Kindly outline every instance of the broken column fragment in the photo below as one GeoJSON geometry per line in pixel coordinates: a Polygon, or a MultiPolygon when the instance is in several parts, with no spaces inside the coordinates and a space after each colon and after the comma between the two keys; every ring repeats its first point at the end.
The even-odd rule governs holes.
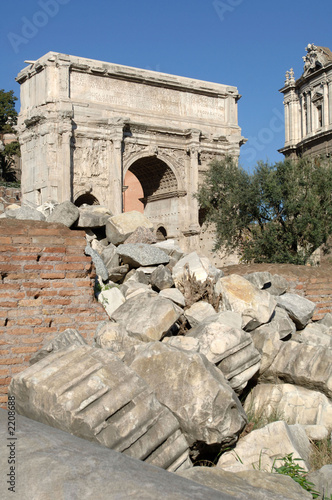
{"type": "Polygon", "coordinates": [[[171,471],[175,471],[179,468],[189,466],[188,444],[179,427],[178,421],[166,407],[160,404],[151,388],[131,369],[125,365],[114,355],[106,350],[84,346],[77,347],[73,345],[49,355],[17,375],[12,380],[10,387],[10,395],[15,396],[17,413],[71,433],[79,437],[102,444],[107,447],[171,471]]]}

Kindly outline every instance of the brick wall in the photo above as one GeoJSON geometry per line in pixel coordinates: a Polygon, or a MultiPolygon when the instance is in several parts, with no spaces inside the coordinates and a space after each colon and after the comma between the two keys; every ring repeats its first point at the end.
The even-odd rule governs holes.
{"type": "Polygon", "coordinates": [[[316,309],[313,318],[315,320],[321,319],[325,313],[332,313],[332,270],[331,268],[325,277],[300,277],[295,289],[295,293],[297,293],[316,303],[316,309]]]}
{"type": "Polygon", "coordinates": [[[108,318],[102,306],[94,300],[93,290],[95,271],[90,258],[83,253],[86,244],[84,232],[71,230],[61,224],[32,221],[24,221],[0,219],[0,404],[4,405],[7,400],[7,391],[12,375],[21,371],[28,366],[31,355],[38,350],[60,332],[68,328],[74,328],[90,342],[93,337],[97,322],[108,318]]]}

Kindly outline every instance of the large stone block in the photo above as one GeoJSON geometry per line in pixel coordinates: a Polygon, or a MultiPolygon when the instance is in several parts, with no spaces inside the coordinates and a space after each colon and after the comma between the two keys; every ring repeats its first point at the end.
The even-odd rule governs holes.
{"type": "Polygon", "coordinates": [[[304,460],[301,463],[304,469],[308,470],[308,462],[310,451],[310,442],[302,426],[288,426],[284,421],[278,421],[267,425],[260,429],[254,430],[239,440],[235,449],[222,455],[217,463],[217,467],[230,472],[238,472],[244,470],[251,470],[254,468],[271,472],[276,458],[281,458],[291,453],[293,454],[293,458],[304,460]]]}
{"type": "Polygon", "coordinates": [[[79,217],[79,210],[71,201],[65,201],[55,206],[51,214],[47,218],[47,222],[61,223],[67,226],[67,227],[71,227],[76,221],[79,217]]]}
{"type": "Polygon", "coordinates": [[[147,229],[153,230],[153,225],[144,215],[139,212],[135,211],[130,211],[111,217],[107,220],[106,227],[106,235],[109,241],[115,245],[122,243],[139,227],[149,228],[147,229]]]}
{"type": "Polygon", "coordinates": [[[316,323],[309,323],[300,333],[300,341],[306,344],[320,346],[324,346],[332,350],[332,332],[330,333],[331,329],[326,326],[322,324],[316,323]]]}
{"type": "Polygon", "coordinates": [[[125,365],[114,355],[108,351],[87,346],[70,346],[47,357],[15,376],[10,383],[10,394],[15,397],[16,411],[20,414],[68,432],[85,439],[97,442],[107,447],[166,469],[175,470],[188,460],[188,446],[176,419],[168,409],[159,403],[150,387],[132,370],[125,365]]]}
{"type": "Polygon", "coordinates": [[[151,244],[156,243],[156,237],[154,233],[152,232],[150,228],[139,226],[134,231],[125,241],[126,244],[134,244],[138,243],[151,244]]]}
{"type": "MultiPolygon", "coordinates": [[[[0,408],[0,485],[1,497],[5,500],[10,499],[27,500],[114,500],[135,499],[154,500],[159,498],[163,500],[237,500],[236,496],[230,496],[194,482],[162,469],[104,447],[96,443],[84,440],[70,434],[16,414],[16,418],[15,447],[18,460],[15,481],[15,492],[8,491],[9,484],[7,483],[9,470],[8,457],[8,412],[0,408]]],[[[248,495],[247,500],[257,500],[256,496],[248,495]]]]}
{"type": "Polygon", "coordinates": [[[142,343],[143,342],[136,338],[129,336],[124,326],[124,325],[111,321],[107,321],[96,331],[94,338],[94,342],[95,346],[112,351],[115,354],[121,359],[123,358],[126,353],[130,351],[132,347],[142,343]]]}
{"type": "Polygon", "coordinates": [[[193,328],[210,316],[216,314],[216,312],[212,305],[205,301],[202,300],[195,303],[189,308],[185,310],[185,316],[189,323],[192,328],[193,328]]]}
{"type": "Polygon", "coordinates": [[[84,338],[80,335],[78,331],[74,329],[66,329],[58,335],[48,343],[41,349],[32,355],[29,361],[31,365],[39,361],[51,353],[59,350],[70,345],[74,345],[78,346],[81,345],[86,345],[84,338]]]}
{"type": "Polygon", "coordinates": [[[45,218],[44,214],[32,207],[26,205],[22,205],[21,207],[13,209],[7,209],[5,212],[5,217],[8,218],[13,218],[19,220],[32,220],[45,221],[46,218],[45,218]]]}
{"type": "Polygon", "coordinates": [[[202,260],[196,252],[191,252],[193,253],[188,254],[183,257],[177,262],[173,268],[172,272],[174,281],[176,285],[183,279],[187,276],[188,272],[195,277],[197,281],[203,282],[207,279],[209,274],[209,270],[204,260],[202,260]]]}
{"type": "Polygon", "coordinates": [[[169,408],[179,421],[181,428],[190,444],[200,441],[209,444],[220,443],[224,446],[235,443],[239,434],[246,423],[246,417],[241,404],[221,372],[202,355],[183,351],[163,343],[155,342],[133,348],[125,357],[124,361],[149,384],[156,394],[159,401],[169,408]]]}
{"type": "Polygon", "coordinates": [[[243,389],[251,377],[258,371],[260,364],[260,355],[253,343],[250,333],[238,328],[222,323],[224,313],[216,314],[205,320],[188,332],[187,337],[193,337],[199,341],[199,351],[207,357],[207,359],[218,366],[225,376],[234,390],[243,389]]]}
{"type": "Polygon", "coordinates": [[[298,295],[290,293],[285,293],[285,294],[277,298],[278,306],[284,308],[288,313],[290,317],[296,325],[298,329],[303,329],[309,322],[313,315],[316,304],[307,299],[298,295]]]}
{"type": "Polygon", "coordinates": [[[167,288],[165,289],[164,289],[159,292],[160,296],[168,299],[173,301],[173,302],[181,307],[185,307],[185,300],[184,296],[181,291],[175,288],[167,288]]]}
{"type": "Polygon", "coordinates": [[[174,281],[173,280],[171,271],[166,267],[162,265],[160,265],[152,272],[150,280],[151,285],[157,289],[159,291],[170,288],[174,285],[174,281]]]}
{"type": "Polygon", "coordinates": [[[280,335],[275,325],[269,323],[254,330],[251,334],[254,344],[256,348],[259,352],[261,356],[261,361],[259,371],[260,375],[264,373],[270,366],[274,360],[278,353],[282,345],[282,341],[280,339],[280,335]]]}
{"type": "Polygon", "coordinates": [[[257,500],[311,500],[313,495],[307,492],[289,476],[277,475],[257,470],[247,471],[241,471],[237,473],[233,473],[214,467],[208,467],[202,466],[192,468],[177,472],[177,474],[191,480],[229,495],[234,496],[239,500],[247,500],[251,495],[257,500]]]}
{"type": "Polygon", "coordinates": [[[119,265],[119,256],[117,253],[115,245],[111,244],[110,243],[107,247],[103,248],[101,255],[101,257],[105,265],[109,272],[112,268],[120,266],[119,265]]]}
{"type": "Polygon", "coordinates": [[[332,350],[325,347],[300,344],[294,341],[283,342],[277,355],[272,363],[262,376],[262,381],[269,382],[283,382],[292,383],[304,387],[308,389],[317,390],[325,394],[328,398],[332,398],[332,350]]]}
{"type": "Polygon", "coordinates": [[[102,290],[97,296],[98,302],[102,304],[106,311],[109,317],[112,317],[112,315],[126,300],[123,294],[120,289],[115,285],[110,288],[102,290]]]}
{"type": "Polygon", "coordinates": [[[90,205],[84,206],[79,207],[79,218],[77,224],[78,227],[87,228],[98,227],[102,227],[106,225],[107,221],[112,215],[108,208],[98,205],[90,205]]]}
{"type": "Polygon", "coordinates": [[[122,244],[117,247],[117,252],[121,259],[125,264],[128,264],[132,267],[137,268],[141,266],[151,266],[163,264],[167,264],[169,261],[169,256],[159,248],[151,245],[137,243],[139,244],[122,244]]]}
{"type": "Polygon", "coordinates": [[[246,400],[244,406],[245,411],[257,416],[263,416],[267,418],[274,415],[278,415],[289,424],[313,425],[324,426],[330,433],[332,430],[332,401],[328,399],[325,395],[317,391],[310,390],[293,384],[259,384],[251,391],[246,400]]]}
{"type": "Polygon", "coordinates": [[[276,304],[276,300],[268,292],[258,289],[243,277],[233,274],[219,279],[215,287],[216,293],[222,297],[222,309],[236,312],[242,314],[242,327],[248,331],[253,330],[259,326],[269,321],[274,312],[276,304]]]}
{"type": "Polygon", "coordinates": [[[328,500],[332,495],[332,464],[327,464],[317,471],[311,472],[307,475],[307,480],[311,482],[315,485],[315,490],[320,492],[322,497],[328,500]]]}
{"type": "MultiPolygon", "coordinates": [[[[155,292],[143,291],[137,295],[128,298],[126,302],[115,311],[112,315],[112,319],[119,323],[123,324],[130,335],[144,341],[160,340],[163,336],[174,324],[179,318],[183,310],[170,300],[162,297],[155,292]]],[[[141,286],[145,285],[136,284],[141,286]]]]}

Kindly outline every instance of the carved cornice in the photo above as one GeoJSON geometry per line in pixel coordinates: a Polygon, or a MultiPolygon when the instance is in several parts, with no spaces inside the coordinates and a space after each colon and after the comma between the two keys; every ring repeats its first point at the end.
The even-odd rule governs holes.
{"type": "Polygon", "coordinates": [[[159,200],[172,198],[177,197],[177,198],[186,196],[187,195],[187,191],[183,190],[178,190],[174,191],[171,191],[163,193],[160,193],[145,197],[139,199],[144,203],[146,203],[159,200]]]}

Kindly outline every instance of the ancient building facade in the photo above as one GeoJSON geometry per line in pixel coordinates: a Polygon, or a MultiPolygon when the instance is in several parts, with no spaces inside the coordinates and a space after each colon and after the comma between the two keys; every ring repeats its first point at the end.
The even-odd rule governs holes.
{"type": "Polygon", "coordinates": [[[244,140],[238,125],[237,102],[240,97],[236,87],[213,83],[56,53],[50,52],[20,71],[17,80],[21,85],[21,109],[18,122],[18,128],[22,157],[22,195],[24,200],[38,205],[50,200],[62,201],[71,199],[76,205],[98,203],[107,206],[115,214],[133,208],[143,211],[161,233],[169,238],[177,238],[187,250],[198,245],[200,232],[198,204],[193,195],[197,191],[201,174],[213,159],[229,154],[237,158],[244,140]]]}
{"type": "Polygon", "coordinates": [[[332,151],[332,54],[330,49],[309,44],[306,48],[307,55],[303,57],[304,63],[303,73],[299,79],[295,80],[293,70],[287,71],[284,87],[280,90],[284,95],[285,125],[285,143],[283,148],[279,150],[286,156],[294,157],[307,154],[322,155],[330,155],[332,151]]]}

